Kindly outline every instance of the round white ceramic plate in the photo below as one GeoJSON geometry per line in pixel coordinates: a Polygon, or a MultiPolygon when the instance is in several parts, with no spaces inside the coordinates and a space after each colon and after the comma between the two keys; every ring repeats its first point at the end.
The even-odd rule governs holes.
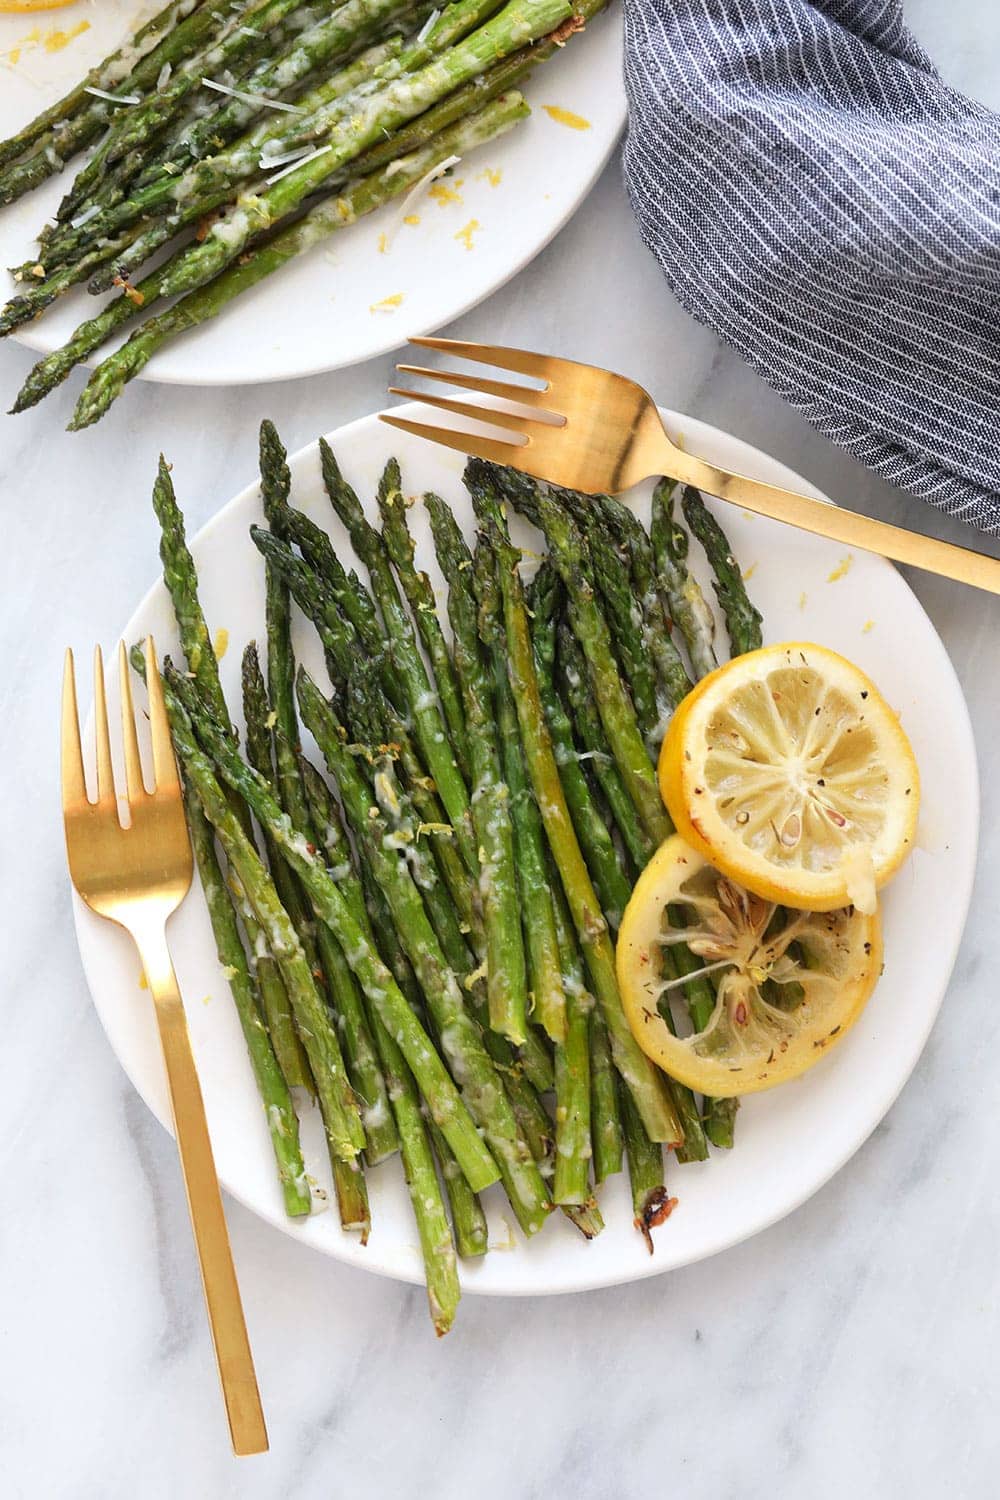
{"type": "MultiPolygon", "coordinates": [[[[978,793],[974,744],[962,693],[943,646],[909,587],[888,563],[860,554],[846,562],[841,547],[725,507],[722,517],[763,616],[767,641],[812,638],[858,660],[900,712],[921,766],[924,812],[919,847],[884,897],[885,973],[865,1013],[845,1041],[803,1079],[749,1099],[739,1113],[736,1148],[703,1164],[669,1167],[669,1184],[680,1205],[655,1237],[655,1256],[649,1257],[634,1227],[624,1178],[607,1182],[599,1195],[608,1227],[589,1245],[558,1213],[530,1243],[522,1241],[498,1188],[487,1194],[495,1252],[461,1270],[466,1289],[497,1294],[540,1294],[584,1289],[643,1277],[710,1255],[775,1222],[809,1197],[855,1152],[889,1108],[920,1054],[946,989],[966,916],[975,859],[978,793]]],[[[238,1199],[289,1234],[339,1259],[402,1279],[421,1280],[421,1261],[398,1160],[370,1172],[374,1227],[367,1248],[341,1230],[334,1210],[294,1223],[284,1217],[264,1123],[226,982],[215,957],[205,905],[195,890],[172,921],[169,936],[187,1008],[221,1180],[238,1199]]],[[[149,996],[139,987],[139,964],[127,936],[76,904],[77,931],[87,977],[108,1037],[130,1079],[162,1123],[168,1123],[167,1100],[149,996]]],[[[253,484],[222,509],[192,543],[210,628],[229,632],[221,670],[231,706],[238,706],[240,656],[246,640],[261,636],[264,614],[262,567],[247,530],[261,516],[257,488],[253,484]]],[[[398,455],[408,493],[434,489],[450,499],[464,525],[472,522],[458,455],[393,431],[372,416],[330,436],[346,475],[363,497],[371,497],[385,460],[398,455]]],[[[805,482],[762,453],[702,423],[667,415],[668,426],[708,460],[808,492],[805,482]]],[[[316,445],[291,460],[295,502],[325,525],[345,558],[351,548],[323,492],[316,445]]],[[[152,630],[162,652],[176,647],[166,589],[158,581],[123,628],[127,643],[152,630]]],[[[313,1108],[304,1117],[304,1141],[311,1171],[329,1189],[319,1117],[313,1108]]],[[[322,658],[311,628],[299,620],[295,645],[311,671],[323,674],[322,658]]],[[[422,507],[410,511],[420,559],[438,583],[422,507]]],[[[182,454],[173,473],[182,506],[186,495],[182,454]]],[[[648,486],[628,497],[643,512],[648,505],[648,486]]]]}
{"type": "MultiPolygon", "coordinates": [[[[400,226],[398,203],[365,218],[240,297],[212,322],[173,341],[154,357],[143,376],[155,381],[197,385],[249,384],[299,377],[354,364],[401,346],[410,334],[432,332],[474,306],[522,269],[555,235],[586,196],[611,153],[625,122],[620,15],[601,16],[524,86],[534,113],[509,135],[473,154],[454,169],[447,201],[426,196],[412,208],[420,224],[400,226]],[[545,110],[550,105],[588,122],[585,129],[571,128],[545,110]],[[380,253],[380,236],[392,231],[387,253],[380,253]]],[[[135,0],[80,1],[53,14],[0,16],[0,140],[62,94],[134,28],[135,0]],[[53,39],[68,36],[82,23],[89,28],[57,51],[47,50],[53,39]]],[[[34,237],[69,185],[72,162],[62,177],[0,212],[0,267],[19,265],[33,253],[34,237]]],[[[78,289],[17,335],[28,347],[45,353],[63,344],[82,319],[93,316],[100,302],[78,289]]],[[[0,301],[16,289],[12,278],[0,270],[0,301]]]]}

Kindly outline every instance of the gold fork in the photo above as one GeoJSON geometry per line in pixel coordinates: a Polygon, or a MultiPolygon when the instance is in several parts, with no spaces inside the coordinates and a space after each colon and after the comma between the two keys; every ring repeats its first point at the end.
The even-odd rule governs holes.
{"type": "Polygon", "coordinates": [[[121,826],[114,778],[101,651],[96,648],[94,670],[97,772],[97,802],[88,799],[80,735],[72,650],[66,653],[62,703],[62,799],[68,861],[73,884],[90,909],[127,929],[138,948],[155,1007],[180,1158],[234,1452],[239,1456],[267,1451],[268,1440],[232,1257],[202,1098],[182,1002],[166,942],[166,921],[186,895],[192,880],[192,854],[152,638],[146,642],[146,669],[155,789],[145,790],[124,644],[119,649],[123,749],[130,827],[121,826]]]}
{"type": "Polygon", "coordinates": [[[666,434],[657,407],[647,392],[632,380],[596,367],[522,350],[436,338],[412,338],[410,343],[544,381],[540,389],[468,374],[399,363],[398,370],[535,409],[533,414],[520,414],[393,386],[389,392],[516,434],[522,441],[496,439],[421,423],[383,412],[383,422],[461,452],[515,468],[534,477],[587,493],[619,493],[646,478],[663,474],[751,511],[856,548],[1000,594],[1000,559],[890,525],[720,468],[682,450],[666,434]]]}

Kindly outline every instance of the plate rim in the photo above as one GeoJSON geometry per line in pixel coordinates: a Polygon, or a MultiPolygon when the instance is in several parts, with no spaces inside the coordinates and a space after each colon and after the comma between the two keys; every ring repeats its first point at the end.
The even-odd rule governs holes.
{"type": "MultiPolygon", "coordinates": [[[[462,1294],[515,1298],[583,1293],[640,1281],[707,1260],[751,1239],[798,1211],[836,1176],[859,1151],[892,1109],[920,1060],[948,992],[967,924],[978,863],[981,792],[977,747],[965,694],[950,656],[934,624],[903,574],[887,559],[875,558],[876,565],[890,572],[907,591],[939,645],[942,662],[961,706],[960,738],[969,760],[971,845],[955,907],[959,917],[942,972],[939,991],[928,1008],[925,1022],[912,1042],[909,1058],[890,1094],[881,1098],[872,1120],[862,1124],[834,1154],[829,1167],[777,1209],[749,1218],[736,1234],[721,1229],[713,1242],[666,1262],[662,1256],[623,1266],[620,1273],[607,1271],[577,1278],[569,1286],[550,1281],[523,1286],[476,1286],[478,1263],[460,1263],[462,1294]]],[[[322,1244],[301,1241],[297,1222],[267,1211],[219,1178],[225,1192],[264,1223],[316,1253],[388,1279],[414,1285],[425,1285],[421,1271],[368,1258],[371,1252],[346,1232],[322,1244]]],[[[813,485],[768,453],[712,424],[661,406],[660,411],[669,427],[697,440],[702,434],[719,435],[781,471],[782,479],[819,499],[836,504],[813,485]]],[[[108,1030],[82,935],[82,924],[92,916],[74,889],[72,896],[74,933],[91,1000],[112,1052],[126,1078],[154,1117],[173,1136],[172,1121],[158,1109],[126,1067],[108,1030]]],[[[216,510],[188,541],[192,551],[224,523],[230,511],[255,498],[260,482],[255,478],[216,510]]],[[[380,412],[366,414],[322,435],[333,446],[351,441],[361,429],[379,421],[380,412]]],[[[136,617],[147,611],[163,584],[159,574],[130,613],[125,632],[136,617]]],[[[318,451],[319,437],[289,454],[288,463],[294,474],[297,463],[307,463],[318,451]]],[[[418,402],[387,408],[395,414],[413,415],[422,410],[418,402]]],[[[85,739],[92,731],[93,708],[91,704],[84,728],[85,739]]]]}

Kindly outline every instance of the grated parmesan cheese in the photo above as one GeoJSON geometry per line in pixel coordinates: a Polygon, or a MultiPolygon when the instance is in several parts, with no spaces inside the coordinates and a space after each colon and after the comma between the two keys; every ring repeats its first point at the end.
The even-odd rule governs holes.
{"type": "Polygon", "coordinates": [[[81,228],[97,215],[101,212],[99,204],[93,204],[80,214],[70,220],[70,224],[73,229],[81,228]]]}
{"type": "MultiPolygon", "coordinates": [[[[385,233],[385,243],[387,251],[399,228],[413,217],[412,210],[414,204],[438,178],[461,161],[461,157],[452,155],[428,170],[406,193],[389,228],[385,233]]],[[[387,167],[384,176],[389,178],[405,168],[406,158],[398,158],[387,167]]]]}
{"type": "Polygon", "coordinates": [[[142,102],[140,95],[116,95],[98,87],[86,84],[83,91],[99,99],[116,104],[137,105],[142,102]]]}
{"type": "Polygon", "coordinates": [[[311,151],[305,156],[292,162],[266,179],[267,185],[272,185],[283,178],[295,171],[300,167],[322,156],[332,150],[329,144],[311,151]]]}
{"type": "Polygon", "coordinates": [[[264,172],[284,166],[290,162],[299,162],[312,153],[313,149],[310,145],[304,145],[271,157],[267,157],[262,154],[259,160],[259,166],[264,172]]]}
{"type": "Polygon", "coordinates": [[[203,87],[216,91],[248,104],[259,105],[285,112],[294,113],[304,113],[300,106],[271,98],[267,95],[241,90],[204,77],[200,80],[203,87]]]}

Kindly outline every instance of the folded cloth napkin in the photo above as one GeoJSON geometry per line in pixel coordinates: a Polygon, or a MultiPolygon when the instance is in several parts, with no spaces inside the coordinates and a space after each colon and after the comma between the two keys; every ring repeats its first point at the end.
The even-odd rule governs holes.
{"type": "Polygon", "coordinates": [[[678,299],[698,320],[714,330],[816,427],[886,479],[995,534],[1000,534],[1000,116],[947,87],[905,26],[900,0],[625,0],[629,128],[625,153],[626,180],[641,231],[678,299]]]}

